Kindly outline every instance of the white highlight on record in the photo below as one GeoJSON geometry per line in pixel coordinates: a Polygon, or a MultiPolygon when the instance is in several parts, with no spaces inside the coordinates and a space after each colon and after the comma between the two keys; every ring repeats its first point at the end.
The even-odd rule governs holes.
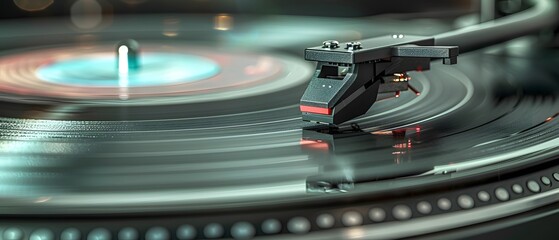
{"type": "Polygon", "coordinates": [[[128,47],[123,45],[118,48],[118,63],[119,85],[119,98],[122,100],[126,100],[129,98],[128,89],[128,81],[129,83],[128,74],[129,70],[128,61],[128,47]]]}

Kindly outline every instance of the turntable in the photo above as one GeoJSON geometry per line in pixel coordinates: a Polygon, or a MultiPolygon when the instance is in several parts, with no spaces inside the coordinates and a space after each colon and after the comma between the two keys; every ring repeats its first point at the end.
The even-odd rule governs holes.
{"type": "Polygon", "coordinates": [[[268,1],[74,0],[1,1],[0,7],[0,238],[6,240],[151,239],[384,239],[407,238],[423,239],[490,238],[525,239],[538,232],[538,239],[554,239],[559,195],[559,86],[557,22],[558,3],[551,0],[527,1],[393,1],[380,3],[368,1],[268,1]]]}

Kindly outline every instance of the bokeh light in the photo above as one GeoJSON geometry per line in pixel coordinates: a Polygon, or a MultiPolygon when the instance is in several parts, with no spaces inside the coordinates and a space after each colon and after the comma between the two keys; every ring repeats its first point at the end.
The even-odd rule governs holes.
{"type": "Polygon", "coordinates": [[[165,36],[170,37],[174,37],[178,36],[179,33],[178,32],[180,24],[180,20],[177,18],[169,17],[171,18],[165,18],[163,22],[163,30],[162,34],[165,36]]]}
{"type": "Polygon", "coordinates": [[[226,31],[232,29],[233,27],[233,17],[229,15],[225,14],[220,14],[214,17],[214,29],[222,31],[226,31]]]}
{"type": "Polygon", "coordinates": [[[129,5],[136,5],[141,4],[147,1],[148,0],[120,0],[123,2],[129,5]]]}
{"type": "Polygon", "coordinates": [[[40,11],[45,9],[54,3],[54,0],[13,0],[14,4],[18,7],[23,10],[32,12],[35,11],[40,11]]]}
{"type": "Polygon", "coordinates": [[[71,6],[71,20],[73,24],[77,27],[81,29],[92,29],[98,27],[102,23],[103,19],[103,8],[100,3],[96,0],[78,0],[71,6]]]}

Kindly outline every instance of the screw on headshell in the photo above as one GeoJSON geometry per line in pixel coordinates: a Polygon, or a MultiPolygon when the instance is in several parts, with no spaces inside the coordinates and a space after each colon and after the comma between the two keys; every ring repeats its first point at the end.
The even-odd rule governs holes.
{"type": "Polygon", "coordinates": [[[339,47],[339,42],[335,40],[327,40],[323,42],[323,48],[327,48],[334,49],[339,47]]]}
{"type": "Polygon", "coordinates": [[[348,42],[347,44],[346,42],[346,46],[345,49],[352,50],[357,50],[362,48],[362,46],[360,42],[348,42]]]}

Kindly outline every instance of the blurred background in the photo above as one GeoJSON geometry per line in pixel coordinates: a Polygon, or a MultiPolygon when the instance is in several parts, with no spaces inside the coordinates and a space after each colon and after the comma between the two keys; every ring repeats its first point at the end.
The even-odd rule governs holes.
{"type": "MultiPolygon", "coordinates": [[[[73,7],[83,7],[90,10],[98,6],[102,7],[105,14],[116,13],[120,14],[189,13],[226,13],[299,15],[341,17],[361,17],[385,13],[440,12],[450,13],[455,12],[473,11],[480,6],[479,0],[468,0],[450,1],[442,0],[420,1],[411,1],[401,0],[385,1],[353,0],[349,1],[343,0],[312,0],[308,1],[286,0],[267,0],[263,1],[247,0],[186,0],[182,1],[168,0],[37,0],[5,0],[0,2],[0,13],[2,18],[61,16],[70,15],[73,7]]],[[[520,0],[508,0],[513,4],[520,4],[520,0]]]]}
{"type": "MultiPolygon", "coordinates": [[[[489,21],[525,10],[534,4],[532,0],[467,0],[447,1],[443,0],[415,1],[396,0],[392,1],[345,0],[311,0],[307,1],[289,0],[268,0],[264,1],[244,0],[186,0],[182,1],[166,0],[0,0],[0,19],[6,20],[1,22],[0,29],[10,30],[10,35],[49,34],[72,33],[90,33],[108,31],[117,34],[124,31],[133,32],[148,31],[163,27],[163,35],[169,37],[177,37],[181,31],[190,31],[194,29],[235,30],[244,30],[260,24],[259,29],[282,34],[293,33],[296,28],[306,28],[309,35],[322,31],[329,31],[324,37],[340,35],[343,39],[337,40],[352,40],[396,32],[405,32],[409,34],[430,35],[489,21]],[[288,19],[261,19],[274,16],[292,16],[288,19]],[[414,27],[404,22],[413,19],[414,27]],[[11,21],[10,20],[25,19],[30,22],[11,21]],[[360,34],[347,34],[347,31],[359,32],[360,34]],[[350,19],[355,22],[341,22],[350,19]],[[123,29],[123,25],[133,29],[123,29]],[[40,21],[48,17],[49,21],[40,21]],[[142,16],[141,20],[134,16],[142,16]],[[402,21],[397,23],[390,20],[402,21]]],[[[250,42],[245,35],[242,42],[250,42]]],[[[87,41],[87,36],[77,41],[87,41]]],[[[132,34],[127,35],[131,37],[139,37],[132,34]]],[[[235,42],[229,39],[228,43],[235,42]]]]}

